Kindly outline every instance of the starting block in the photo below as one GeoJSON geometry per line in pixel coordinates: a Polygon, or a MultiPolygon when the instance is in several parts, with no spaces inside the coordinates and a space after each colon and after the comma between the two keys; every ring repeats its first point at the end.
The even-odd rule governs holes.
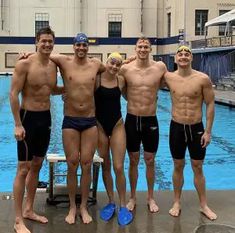
{"type": "MultiPolygon", "coordinates": [[[[68,186],[63,186],[55,184],[55,177],[60,176],[64,176],[67,174],[60,174],[56,173],[55,168],[56,163],[66,162],[66,158],[65,155],[59,154],[47,154],[46,159],[49,163],[49,179],[48,194],[47,203],[53,205],[60,204],[58,203],[65,202],[69,202],[67,187],[68,186]]],[[[93,158],[92,169],[92,181],[91,183],[90,194],[88,198],[88,203],[92,205],[97,203],[97,198],[96,200],[97,195],[97,189],[99,173],[100,165],[103,161],[104,160],[95,153],[93,158]]],[[[81,202],[81,195],[77,193],[76,198],[76,202],[79,203],[81,202]]],[[[78,193],[80,193],[78,188],[78,193]]],[[[80,176],[80,174],[77,175],[80,176]]]]}

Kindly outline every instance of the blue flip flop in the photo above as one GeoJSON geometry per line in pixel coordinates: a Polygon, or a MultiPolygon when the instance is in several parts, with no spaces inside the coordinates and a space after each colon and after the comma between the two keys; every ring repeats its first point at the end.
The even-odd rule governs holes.
{"type": "Polygon", "coordinates": [[[105,221],[109,221],[113,216],[115,212],[116,206],[114,203],[110,203],[108,204],[104,207],[101,209],[100,214],[100,218],[105,221]]]}
{"type": "Polygon", "coordinates": [[[122,226],[124,226],[130,223],[133,219],[133,214],[125,207],[120,207],[120,209],[118,215],[118,224],[122,226]]]}

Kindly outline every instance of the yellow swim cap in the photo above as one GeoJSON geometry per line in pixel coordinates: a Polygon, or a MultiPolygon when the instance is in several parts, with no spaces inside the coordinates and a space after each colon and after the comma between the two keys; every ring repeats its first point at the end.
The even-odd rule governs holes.
{"type": "Polygon", "coordinates": [[[187,46],[183,45],[179,47],[178,48],[176,52],[177,53],[182,52],[183,51],[188,52],[192,54],[192,52],[190,48],[187,46]]]}
{"type": "Polygon", "coordinates": [[[111,53],[108,57],[108,60],[111,59],[121,60],[122,62],[123,59],[121,55],[119,54],[121,53],[115,52],[111,53]]]}

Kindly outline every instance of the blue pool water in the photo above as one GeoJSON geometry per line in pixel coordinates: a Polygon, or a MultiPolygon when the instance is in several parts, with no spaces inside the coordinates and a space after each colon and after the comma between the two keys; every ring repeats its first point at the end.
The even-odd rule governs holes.
{"type": "MultiPolygon", "coordinates": [[[[234,135],[235,129],[235,109],[224,106],[216,105],[216,113],[212,135],[212,142],[208,148],[204,168],[208,189],[213,189],[217,190],[222,189],[226,190],[231,189],[235,189],[235,139],[234,135]]],[[[6,77],[0,76],[0,161],[0,192],[8,191],[12,191],[12,186],[16,170],[17,161],[15,140],[13,136],[14,125],[9,103],[8,96],[10,85],[10,76],[6,77]]],[[[158,152],[156,158],[156,173],[155,190],[172,190],[172,183],[171,179],[173,166],[168,145],[168,134],[170,118],[170,111],[171,107],[169,93],[160,91],[159,95],[158,106],[158,117],[160,128],[160,140],[158,152]]],[[[62,111],[63,104],[60,96],[55,96],[51,98],[52,126],[52,132],[49,153],[63,153],[61,138],[61,124],[63,116],[62,111]]],[[[142,191],[147,190],[145,176],[145,165],[142,157],[139,166],[139,179],[137,189],[142,191]]],[[[185,170],[185,179],[184,190],[190,190],[194,189],[193,182],[193,178],[189,160],[187,160],[187,164],[185,170]]],[[[45,161],[40,174],[40,181],[48,181],[48,163],[45,161]]],[[[99,176],[98,191],[104,191],[104,187],[101,176],[99,176]]],[[[123,99],[122,106],[123,117],[126,113],[126,104],[123,99]]],[[[128,157],[126,154],[125,167],[125,172],[127,176],[128,163],[128,157]]],[[[65,179],[61,177],[59,181],[65,183],[65,179]]],[[[57,169],[63,170],[66,166],[62,166],[57,169]]],[[[127,187],[129,190],[129,182],[127,182],[127,187]]]]}

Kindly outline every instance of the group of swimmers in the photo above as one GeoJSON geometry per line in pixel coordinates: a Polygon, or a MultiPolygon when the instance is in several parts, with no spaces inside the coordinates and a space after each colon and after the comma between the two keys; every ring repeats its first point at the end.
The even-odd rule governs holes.
{"type": "Polygon", "coordinates": [[[147,197],[147,203],[150,212],[155,213],[160,210],[154,198],[155,156],[158,148],[159,136],[159,128],[156,114],[157,106],[156,94],[161,87],[167,86],[170,91],[172,102],[172,120],[170,124],[170,149],[174,164],[173,178],[174,194],[174,202],[169,214],[175,217],[179,216],[181,209],[180,200],[182,189],[186,147],[189,151],[194,178],[194,183],[199,196],[201,212],[212,221],[218,217],[207,205],[205,182],[202,168],[207,146],[211,139],[211,133],[214,116],[214,93],[209,77],[205,74],[192,69],[192,52],[188,46],[180,46],[176,52],[175,59],[178,69],[174,72],[168,72],[164,62],[156,62],[150,59],[151,47],[150,41],[145,36],[138,39],[135,48],[135,59],[124,64],[121,54],[115,52],[110,54],[105,65],[100,60],[87,57],[89,45],[87,36],[82,33],[76,35],[73,42],[74,56],[69,56],[58,54],[51,54],[53,49],[55,36],[50,27],[39,30],[36,36],[36,44],[37,52],[17,62],[12,79],[10,94],[10,101],[15,124],[15,137],[17,141],[18,157],[18,168],[14,183],[15,221],[14,228],[17,233],[30,233],[24,222],[24,217],[43,223],[47,223],[48,219],[35,213],[33,207],[39,172],[49,144],[51,123],[50,108],[50,95],[67,93],[64,103],[64,118],[62,126],[63,145],[68,166],[67,182],[70,204],[69,212],[65,219],[68,224],[76,223],[77,209],[75,199],[77,184],[77,171],[79,164],[82,170],[81,183],[81,196],[80,213],[83,223],[87,224],[91,222],[92,218],[88,212],[87,203],[91,180],[91,167],[93,156],[96,150],[104,160],[102,167],[102,174],[108,197],[108,203],[100,212],[100,218],[106,221],[112,218],[116,210],[119,225],[128,225],[133,219],[132,212],[136,205],[136,188],[138,177],[138,165],[140,157],[140,145],[143,145],[146,168],[146,179],[148,188],[147,197]],[[126,204],[126,179],[124,173],[124,159],[126,148],[130,159],[129,176],[131,191],[129,200],[126,204]],[[124,124],[121,113],[121,107],[120,100],[122,94],[127,101],[127,116],[124,124]],[[111,173],[111,164],[113,165],[116,186],[119,197],[118,209],[114,200],[113,181],[111,173]],[[206,103],[206,124],[204,129],[202,121],[202,102],[206,103]],[[63,80],[64,86],[57,86],[57,67],[59,67],[63,80]],[[25,187],[27,191],[25,208],[22,207],[25,187]],[[18,94],[23,95],[20,103],[18,94]]]}

